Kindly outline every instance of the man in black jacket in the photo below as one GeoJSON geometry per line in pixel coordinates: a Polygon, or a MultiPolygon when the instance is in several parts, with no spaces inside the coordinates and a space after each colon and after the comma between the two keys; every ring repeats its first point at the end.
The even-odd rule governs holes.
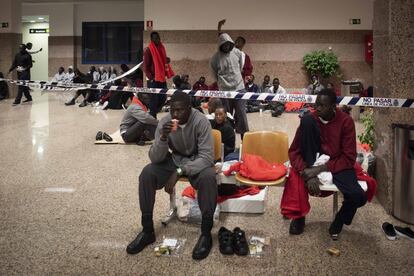
{"type": "MultiPolygon", "coordinates": [[[[22,43],[19,47],[19,53],[16,54],[13,62],[9,70],[9,74],[16,69],[17,73],[18,80],[30,80],[30,69],[32,66],[32,58],[30,54],[26,50],[26,45],[22,43]]],[[[18,86],[18,92],[14,102],[13,101],[13,106],[20,104],[23,93],[27,99],[22,102],[31,102],[32,100],[30,93],[29,87],[25,86],[18,86]]]]}

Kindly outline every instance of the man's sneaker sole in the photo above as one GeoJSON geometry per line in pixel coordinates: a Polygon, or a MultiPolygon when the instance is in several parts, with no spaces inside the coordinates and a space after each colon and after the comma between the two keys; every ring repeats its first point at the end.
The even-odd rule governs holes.
{"type": "Polygon", "coordinates": [[[399,232],[396,228],[395,230],[397,234],[398,235],[409,239],[413,241],[414,241],[414,238],[411,237],[401,232],[399,232]]]}

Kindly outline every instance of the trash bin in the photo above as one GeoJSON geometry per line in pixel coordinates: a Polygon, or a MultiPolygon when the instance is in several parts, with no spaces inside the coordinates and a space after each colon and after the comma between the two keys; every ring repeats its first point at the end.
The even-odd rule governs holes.
{"type": "Polygon", "coordinates": [[[394,146],[394,159],[395,175],[394,180],[393,203],[393,215],[397,218],[409,224],[414,224],[414,126],[398,124],[393,124],[395,141],[394,146]]]}

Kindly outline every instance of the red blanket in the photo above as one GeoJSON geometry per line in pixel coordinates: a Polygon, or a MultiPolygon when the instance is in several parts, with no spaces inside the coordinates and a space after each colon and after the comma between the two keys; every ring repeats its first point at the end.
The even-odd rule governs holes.
{"type": "MultiPolygon", "coordinates": [[[[248,187],[238,187],[236,193],[231,195],[222,196],[218,196],[217,199],[217,203],[220,203],[228,199],[233,198],[237,198],[242,197],[246,195],[253,195],[257,194],[262,190],[256,186],[250,186],[248,187]]],[[[196,198],[195,190],[192,186],[188,186],[190,187],[185,188],[182,193],[182,196],[185,196],[194,199],[196,198]]]]}
{"type": "MultiPolygon", "coordinates": [[[[282,198],[280,205],[281,209],[281,213],[291,219],[295,219],[303,217],[307,215],[310,211],[309,196],[307,189],[304,184],[303,178],[292,168],[286,183],[282,198]]],[[[375,194],[376,190],[377,184],[376,180],[367,175],[362,169],[358,163],[355,164],[354,168],[356,172],[358,180],[366,181],[368,186],[367,195],[368,201],[371,202],[375,194]]],[[[322,192],[322,198],[333,193],[331,192],[322,192]]]]}
{"type": "Polygon", "coordinates": [[[230,167],[228,171],[223,172],[225,176],[229,176],[233,171],[237,171],[244,177],[257,181],[269,181],[276,180],[286,175],[286,167],[282,164],[273,163],[273,164],[266,161],[262,157],[250,154],[243,154],[242,158],[243,162],[238,162],[234,164],[230,167]]]}
{"type": "Polygon", "coordinates": [[[155,81],[161,82],[165,82],[166,78],[171,78],[174,74],[174,73],[171,68],[170,64],[167,64],[167,60],[165,48],[161,42],[159,42],[158,47],[152,40],[149,45],[149,47],[153,61],[155,74],[155,81]]]}

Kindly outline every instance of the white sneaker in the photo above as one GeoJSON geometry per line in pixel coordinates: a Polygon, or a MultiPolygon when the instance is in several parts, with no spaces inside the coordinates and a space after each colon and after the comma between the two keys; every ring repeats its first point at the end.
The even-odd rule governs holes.
{"type": "Polygon", "coordinates": [[[103,110],[108,106],[109,102],[107,101],[105,101],[102,106],[101,109],[103,109],[103,110]]]}

